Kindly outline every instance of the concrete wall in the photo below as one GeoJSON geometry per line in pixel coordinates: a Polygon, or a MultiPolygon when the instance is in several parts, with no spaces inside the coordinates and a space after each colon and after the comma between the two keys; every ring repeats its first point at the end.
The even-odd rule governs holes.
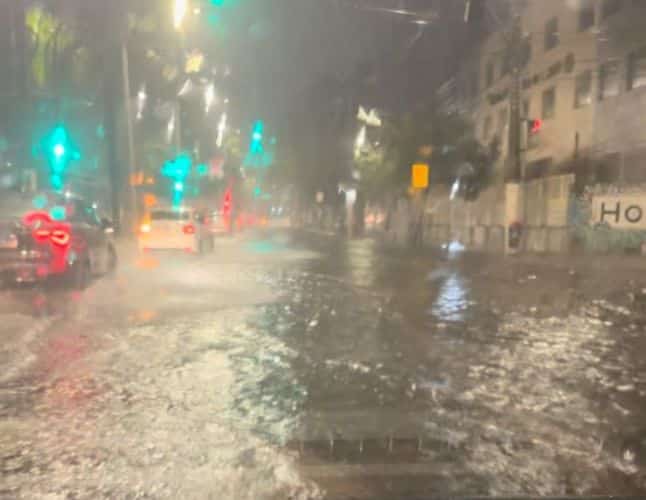
{"type": "Polygon", "coordinates": [[[570,245],[568,222],[568,214],[571,186],[574,181],[574,175],[564,175],[535,180],[524,185],[514,184],[498,184],[489,187],[482,192],[476,201],[468,201],[458,198],[451,200],[449,190],[445,188],[435,188],[429,194],[425,213],[424,244],[438,246],[453,240],[458,240],[469,249],[485,251],[503,252],[506,247],[506,228],[513,222],[522,222],[524,227],[523,249],[533,252],[566,252],[570,245]]]}
{"type": "Polygon", "coordinates": [[[577,245],[583,250],[593,252],[607,253],[612,252],[641,252],[646,242],[646,230],[643,223],[643,219],[646,214],[646,185],[640,185],[628,188],[616,185],[599,185],[587,189],[582,196],[573,201],[571,223],[573,236],[577,245]],[[602,201],[607,202],[607,209],[613,210],[618,207],[612,204],[618,203],[620,209],[619,218],[608,215],[602,219],[599,206],[602,201]],[[626,210],[630,210],[628,217],[632,222],[626,219],[626,210]],[[641,216],[638,221],[637,215],[641,216]],[[640,212],[635,207],[639,207],[640,212]]]}

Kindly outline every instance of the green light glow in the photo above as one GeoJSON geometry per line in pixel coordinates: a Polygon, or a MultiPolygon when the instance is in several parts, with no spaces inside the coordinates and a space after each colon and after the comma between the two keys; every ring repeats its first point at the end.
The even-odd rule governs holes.
{"type": "Polygon", "coordinates": [[[43,143],[44,152],[50,167],[50,183],[53,190],[58,191],[63,190],[64,182],[64,174],[71,160],[79,160],[81,157],[78,151],[73,147],[66,129],[63,125],[58,125],[52,131],[43,143]]]}
{"type": "Polygon", "coordinates": [[[264,150],[262,142],[263,140],[264,125],[262,121],[258,120],[254,124],[252,132],[252,140],[251,144],[250,149],[251,154],[262,154],[264,150]]]}
{"type": "Polygon", "coordinates": [[[66,210],[64,206],[55,206],[51,208],[50,213],[51,218],[56,221],[60,221],[65,220],[66,216],[66,210]]]}

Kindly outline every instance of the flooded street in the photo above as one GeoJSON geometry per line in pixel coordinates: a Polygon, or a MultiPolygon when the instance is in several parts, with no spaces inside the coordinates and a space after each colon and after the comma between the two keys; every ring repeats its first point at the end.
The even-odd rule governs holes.
{"type": "Polygon", "coordinates": [[[97,283],[80,296],[24,290],[3,293],[0,392],[0,498],[385,498],[448,494],[464,496],[646,494],[646,342],[644,337],[646,293],[632,270],[617,271],[611,281],[602,264],[548,260],[539,265],[530,261],[472,256],[403,254],[381,248],[374,240],[344,240],[273,230],[218,241],[214,253],[203,257],[138,255],[125,249],[118,276],[97,283]]]}

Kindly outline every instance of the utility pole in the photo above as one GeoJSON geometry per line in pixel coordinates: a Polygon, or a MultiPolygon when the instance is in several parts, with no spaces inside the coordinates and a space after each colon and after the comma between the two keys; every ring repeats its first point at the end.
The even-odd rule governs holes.
{"type": "MultiPolygon", "coordinates": [[[[506,30],[491,5],[484,2],[490,15],[501,29],[505,44],[504,53],[511,71],[511,83],[509,91],[509,111],[508,148],[504,174],[506,208],[505,209],[505,252],[510,251],[509,227],[511,220],[521,220],[526,222],[527,214],[527,200],[522,183],[526,180],[525,171],[522,164],[521,127],[523,120],[521,107],[522,91],[522,71],[526,61],[526,41],[522,25],[523,2],[509,0],[509,6],[511,17],[511,26],[506,30]]],[[[471,0],[467,0],[465,12],[465,21],[468,21],[473,6],[471,0]]]]}
{"type": "Polygon", "coordinates": [[[128,157],[127,166],[127,182],[129,197],[129,212],[130,218],[129,223],[129,229],[136,230],[137,224],[139,220],[138,211],[138,204],[136,190],[134,183],[133,175],[135,166],[134,141],[134,133],[132,120],[133,116],[132,110],[131,95],[129,76],[129,62],[128,55],[127,40],[124,40],[121,45],[121,54],[124,104],[126,122],[127,142],[128,157]]]}
{"type": "Polygon", "coordinates": [[[524,36],[523,36],[520,13],[517,10],[513,15],[512,25],[511,30],[507,38],[507,55],[510,59],[512,78],[510,92],[510,116],[508,134],[508,151],[506,175],[506,180],[517,182],[524,179],[524,174],[522,166],[521,131],[521,125],[522,121],[521,112],[521,92],[523,57],[524,36]]]}
{"type": "Polygon", "coordinates": [[[121,226],[121,191],[120,189],[122,177],[119,166],[120,164],[118,156],[117,139],[116,134],[118,129],[116,109],[118,105],[118,93],[115,84],[115,78],[110,76],[115,74],[117,70],[116,57],[113,51],[106,51],[104,62],[105,73],[103,85],[104,87],[104,107],[106,138],[106,156],[110,187],[112,214],[112,219],[118,233],[121,234],[122,227],[121,226]]]}

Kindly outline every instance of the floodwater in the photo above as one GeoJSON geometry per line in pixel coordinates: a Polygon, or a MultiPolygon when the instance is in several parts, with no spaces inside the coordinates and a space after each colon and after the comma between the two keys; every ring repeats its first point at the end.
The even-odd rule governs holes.
{"type": "Polygon", "coordinates": [[[124,248],[118,277],[100,280],[81,296],[19,291],[5,293],[1,328],[7,340],[0,351],[6,369],[0,377],[0,498],[261,498],[384,497],[441,494],[494,496],[533,495],[646,494],[646,371],[643,309],[646,298],[629,271],[608,276],[602,265],[548,259],[531,261],[387,250],[371,239],[348,241],[284,231],[264,231],[217,242],[215,253],[204,257],[138,256],[124,248]],[[50,313],[32,317],[26,304],[44,308],[50,313]]]}

